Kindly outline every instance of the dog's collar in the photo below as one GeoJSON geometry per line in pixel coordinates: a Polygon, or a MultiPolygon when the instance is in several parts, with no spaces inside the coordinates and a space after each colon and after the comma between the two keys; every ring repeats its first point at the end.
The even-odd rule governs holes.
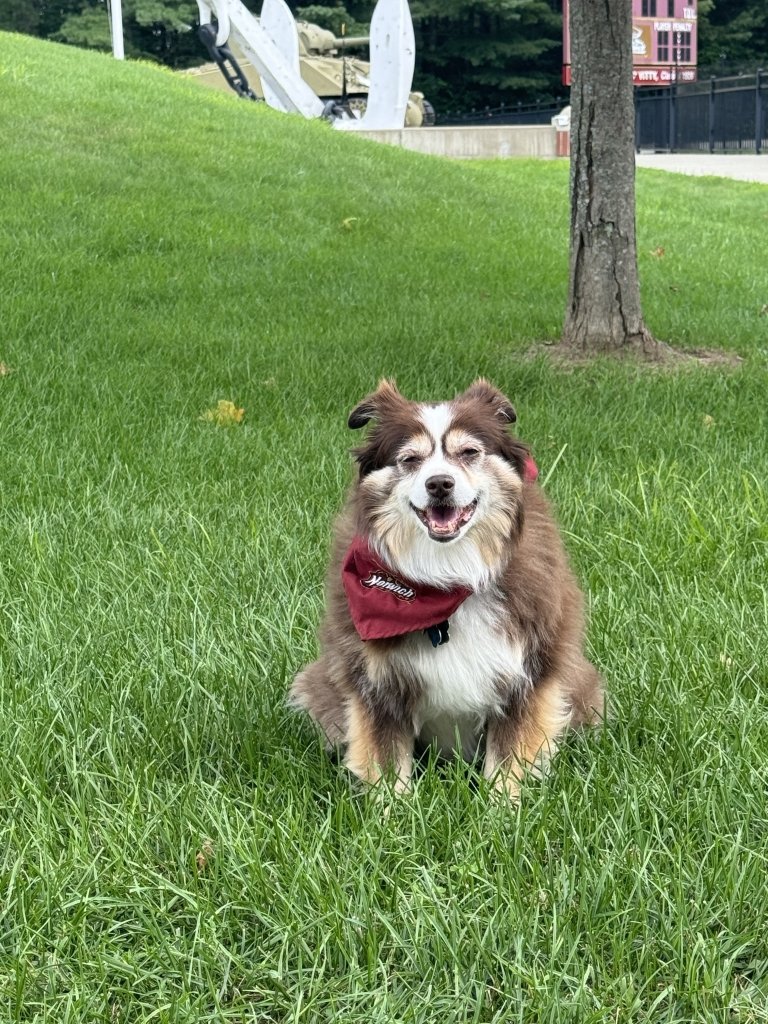
{"type": "Polygon", "coordinates": [[[427,632],[434,647],[448,641],[448,619],[473,591],[469,588],[461,587],[445,590],[410,581],[390,568],[373,552],[365,538],[357,535],[345,554],[342,566],[342,580],[352,620],[359,635],[365,641],[391,638],[421,631],[427,632]]]}

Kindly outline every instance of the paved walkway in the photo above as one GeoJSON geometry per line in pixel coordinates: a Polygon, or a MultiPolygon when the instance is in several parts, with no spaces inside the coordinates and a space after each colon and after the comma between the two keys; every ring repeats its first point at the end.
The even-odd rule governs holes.
{"type": "Polygon", "coordinates": [[[692,153],[642,153],[636,155],[636,165],[642,167],[647,167],[690,175],[712,175],[768,184],[768,154],[754,155],[692,153]]]}

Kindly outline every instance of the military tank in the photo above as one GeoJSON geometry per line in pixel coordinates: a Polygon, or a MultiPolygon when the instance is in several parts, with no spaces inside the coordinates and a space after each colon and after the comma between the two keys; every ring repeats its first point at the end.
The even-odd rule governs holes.
{"type": "MultiPolygon", "coordinates": [[[[337,37],[330,31],[309,22],[297,20],[301,76],[321,99],[346,102],[350,109],[360,114],[366,109],[370,64],[358,56],[350,55],[348,51],[366,47],[369,42],[369,37],[337,37]]],[[[434,109],[421,92],[411,92],[406,110],[405,125],[409,127],[432,126],[436,122],[434,109]]]]}
{"type": "MultiPolygon", "coordinates": [[[[313,23],[297,20],[296,26],[299,44],[299,60],[301,76],[320,99],[340,103],[361,116],[367,103],[370,63],[355,55],[350,55],[349,50],[358,50],[367,46],[370,40],[364,36],[336,37],[333,32],[313,23]]],[[[406,109],[405,127],[433,126],[435,122],[435,110],[421,92],[411,92],[406,109]]],[[[203,84],[222,89],[230,88],[215,62],[185,71],[203,84]]],[[[235,49],[238,63],[255,97],[264,99],[260,78],[254,67],[235,49]]]]}

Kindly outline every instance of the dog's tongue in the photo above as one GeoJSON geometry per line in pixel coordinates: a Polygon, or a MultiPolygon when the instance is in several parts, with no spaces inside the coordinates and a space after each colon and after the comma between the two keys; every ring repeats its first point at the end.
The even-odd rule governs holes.
{"type": "Polygon", "coordinates": [[[455,531],[462,516],[463,509],[454,506],[444,505],[427,507],[426,513],[429,527],[434,533],[450,533],[455,531]]]}
{"type": "Polygon", "coordinates": [[[452,524],[459,516],[460,510],[454,506],[441,505],[443,506],[432,506],[427,509],[427,515],[429,519],[430,525],[444,526],[452,524]]]}

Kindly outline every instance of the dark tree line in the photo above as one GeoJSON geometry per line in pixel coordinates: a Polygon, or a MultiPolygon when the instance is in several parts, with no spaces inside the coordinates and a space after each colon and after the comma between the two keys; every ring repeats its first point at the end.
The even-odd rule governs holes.
{"type": "MultiPolygon", "coordinates": [[[[205,56],[195,31],[199,11],[194,0],[122,0],[126,57],[154,60],[174,68],[188,67],[202,62],[205,56]]],[[[110,28],[106,2],[97,0],[0,0],[0,29],[20,32],[82,47],[106,50],[111,48],[110,28]]]]}
{"type": "MultiPolygon", "coordinates": [[[[410,0],[416,40],[416,67],[415,86],[442,110],[461,110],[561,95],[562,0],[410,0]]],[[[320,23],[338,32],[342,21],[358,35],[367,30],[374,4],[371,0],[345,0],[344,4],[302,6],[287,0],[298,16],[320,23]]]]}
{"type": "MultiPolygon", "coordinates": [[[[560,83],[562,23],[562,0],[410,0],[416,35],[417,68],[415,86],[427,95],[438,110],[466,110],[490,105],[551,99],[564,93],[560,83]]],[[[768,3],[764,0],[699,0],[699,66],[702,74],[722,74],[768,66],[768,3]]],[[[196,35],[197,5],[189,0],[123,0],[126,55],[155,60],[177,69],[204,62],[205,55],[196,35]]],[[[81,46],[103,49],[111,47],[106,0],[0,0],[0,28],[81,46]]],[[[350,35],[365,33],[374,4],[372,0],[346,0],[308,6],[295,1],[289,4],[296,13],[339,32],[344,22],[350,35]]],[[[258,14],[261,0],[248,0],[249,6],[258,14]]]]}
{"type": "Polygon", "coordinates": [[[701,75],[724,75],[753,71],[759,68],[768,69],[768,3],[764,0],[699,0],[699,41],[698,64],[701,75]]]}
{"type": "Polygon", "coordinates": [[[463,110],[562,95],[564,90],[560,83],[562,56],[562,17],[559,3],[548,0],[500,0],[468,3],[461,0],[414,0],[412,7],[416,36],[417,70],[420,88],[439,109],[463,110]]]}

